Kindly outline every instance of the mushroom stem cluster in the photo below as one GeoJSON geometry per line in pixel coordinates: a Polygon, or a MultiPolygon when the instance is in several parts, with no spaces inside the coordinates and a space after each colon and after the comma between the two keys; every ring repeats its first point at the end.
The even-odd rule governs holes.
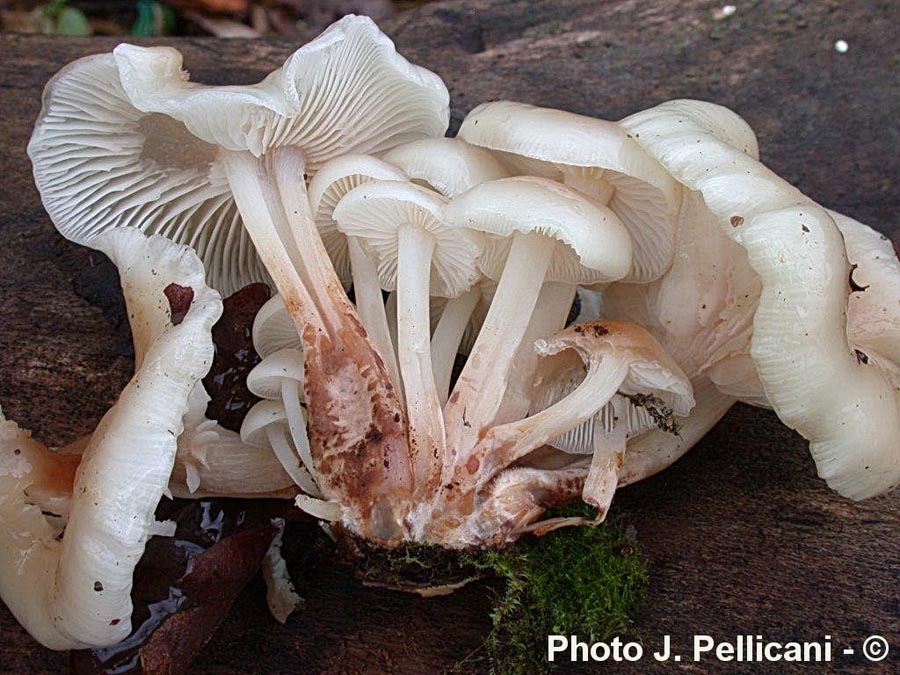
{"type": "MultiPolygon", "coordinates": [[[[820,473],[837,492],[857,500],[890,491],[900,482],[900,264],[890,244],[862,224],[822,208],[760,163],[754,132],[732,111],[700,101],[672,101],[615,122],[507,101],[481,104],[466,117],[457,138],[446,138],[450,97],[439,77],[404,60],[369,19],[344,17],[256,85],[213,87],[190,82],[176,49],[127,46],[71,64],[50,81],[28,150],[44,205],[61,234],[72,240],[110,253],[120,268],[138,354],[135,379],[77,456],[43,450],[8,420],[0,425],[0,594],[34,635],[53,648],[108,644],[127,634],[129,574],[152,530],[152,511],[168,484],[181,496],[290,496],[302,510],[384,548],[417,541],[452,548],[506,545],[525,534],[603,521],[618,487],[657,473],[683,455],[738,399],[768,407],[808,439],[820,473]],[[278,292],[257,313],[251,334],[261,361],[246,381],[262,400],[244,418],[240,436],[203,417],[204,394],[195,387],[209,365],[219,297],[261,280],[278,292]],[[580,498],[597,509],[596,518],[540,519],[549,507],[580,498]],[[190,290],[193,299],[165,311],[160,280],[190,290]],[[39,603],[25,604],[17,578],[44,589],[39,603]],[[91,595],[88,578],[104,587],[91,595]],[[55,526],[38,509],[53,511],[55,526]]],[[[297,604],[282,579],[280,610],[297,604]]]]}

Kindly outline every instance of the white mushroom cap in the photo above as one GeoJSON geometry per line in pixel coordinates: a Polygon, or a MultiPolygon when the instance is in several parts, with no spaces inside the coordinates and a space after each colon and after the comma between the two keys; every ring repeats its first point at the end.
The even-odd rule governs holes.
{"type": "Polygon", "coordinates": [[[333,212],[338,203],[345,194],[362,183],[377,180],[406,181],[407,177],[404,172],[387,162],[369,155],[350,154],[339,157],[324,163],[309,185],[309,195],[311,210],[324,245],[342,282],[347,283],[351,280],[351,263],[346,236],[338,230],[333,219],[333,212]]]}
{"type": "Polygon", "coordinates": [[[853,285],[848,302],[848,331],[851,344],[868,354],[900,366],[900,262],[889,239],[865,225],[844,215],[829,211],[844,239],[848,260],[854,267],[851,273],[853,285]]]}
{"type": "MultiPolygon", "coordinates": [[[[630,398],[635,407],[655,408],[651,414],[682,417],[687,416],[695,404],[689,379],[678,365],[653,338],[647,331],[638,325],[624,322],[605,321],[601,323],[576,324],[549,340],[539,340],[534,347],[542,357],[542,388],[549,390],[557,389],[557,383],[561,386],[556,393],[549,392],[545,398],[547,403],[558,401],[570,391],[568,370],[548,358],[570,349],[578,354],[583,364],[576,368],[576,379],[585,372],[583,368],[612,355],[628,363],[628,371],[618,388],[620,394],[630,398]]],[[[629,418],[626,422],[636,421],[629,418]]]]}
{"type": "Polygon", "coordinates": [[[0,420],[0,568],[0,596],[23,626],[41,643],[56,650],[112,645],[131,633],[131,596],[133,571],[157,525],[153,514],[165,490],[175,461],[176,445],[191,392],[209,368],[213,355],[211,329],[223,310],[219,294],[205,285],[202,264],[191,250],[158,237],[147,238],[137,231],[124,229],[106,233],[96,243],[120,269],[129,315],[138,330],[135,347],[141,364],[113,407],[105,414],[84,451],[76,477],[66,530],[62,541],[37,507],[24,500],[32,469],[16,446],[29,435],[11,422],[0,420]],[[191,299],[186,314],[173,322],[166,290],[172,284],[191,291],[182,297],[191,299]]]}
{"type": "Polygon", "coordinates": [[[674,218],[678,204],[678,185],[656,160],[651,157],[617,124],[568,112],[507,101],[498,101],[479,105],[465,118],[458,135],[470,143],[491,149],[505,162],[518,172],[562,181],[609,206],[621,220],[631,235],[635,250],[629,280],[645,282],[656,278],[668,268],[673,256],[674,218]]]}
{"type": "Polygon", "coordinates": [[[268,356],[282,349],[301,349],[301,341],[294,323],[287,311],[283,300],[280,294],[275,294],[261,307],[254,319],[252,330],[252,339],[256,352],[264,359],[268,356]]]}
{"type": "Polygon", "coordinates": [[[347,15],[289,57],[281,67],[254,86],[207,86],[188,82],[179,51],[166,47],[145,48],[122,44],[114,50],[123,85],[133,105],[144,112],[159,112],[182,122],[196,137],[228,150],[247,150],[259,157],[272,147],[287,145],[303,148],[308,168],[314,172],[325,161],[347,153],[378,153],[400,143],[427,136],[443,135],[449,120],[448,93],[441,79],[432,72],[412,64],[396,52],[393,42],[368,17],[347,15]]]}
{"type": "Polygon", "coordinates": [[[397,280],[398,232],[402,225],[415,225],[427,231],[436,240],[432,262],[431,294],[454,297],[468,290],[480,278],[476,263],[481,247],[481,241],[477,233],[449,227],[443,219],[447,200],[439,194],[411,183],[392,181],[374,181],[359,186],[345,196],[334,211],[334,217],[340,231],[358,238],[366,250],[377,260],[378,273],[383,289],[395,291],[397,280]]]}
{"type": "Polygon", "coordinates": [[[632,244],[627,232],[615,214],[607,208],[589,200],[573,190],[547,179],[532,177],[514,177],[477,185],[450,202],[445,211],[445,219],[453,227],[480,230],[486,234],[485,249],[479,264],[485,276],[497,280],[502,273],[510,249],[512,233],[538,233],[563,245],[556,246],[544,280],[586,284],[612,281],[624,277],[631,265],[632,244]]]}
{"type": "Polygon", "coordinates": [[[427,138],[396,146],[382,155],[382,159],[400,168],[414,182],[439,192],[447,198],[453,198],[475,185],[510,176],[509,170],[489,152],[482,148],[470,144],[459,138],[445,138],[427,138]]]}
{"type": "Polygon", "coordinates": [[[289,379],[296,381],[302,398],[304,375],[303,355],[299,350],[287,348],[273,353],[267,356],[251,370],[246,379],[247,386],[251,393],[263,399],[280,399],[282,395],[282,380],[289,379]]]}
{"type": "Polygon", "coordinates": [[[708,208],[714,213],[729,236],[738,238],[741,226],[760,213],[810,202],[808,198],[757,160],[758,152],[753,134],[739,116],[724,107],[700,101],[680,100],[667,102],[625,118],[620,123],[646,151],[656,159],[682,184],[701,193],[708,208]]]}
{"type": "Polygon", "coordinates": [[[286,433],[288,428],[287,417],[284,406],[280,400],[264,400],[255,404],[247,413],[242,424],[240,433],[243,442],[262,447],[271,447],[265,430],[271,425],[283,426],[286,433]]]}
{"type": "Polygon", "coordinates": [[[191,245],[204,262],[210,283],[227,294],[251,282],[270,280],[256,254],[233,198],[221,156],[223,150],[246,150],[258,154],[284,145],[302,149],[308,174],[330,158],[351,152],[380,152],[402,142],[444,133],[448,119],[448,93],[438,77],[405,61],[369,18],[347,17],[298,51],[259,85],[210,87],[188,82],[178,51],[167,47],[149,48],[121,45],[113,53],[75,61],[58,73],[45,88],[43,106],[28,147],[34,168],[35,180],[50,217],[64,237],[86,245],[95,235],[110,228],[131,225],[191,245]]]}
{"type": "Polygon", "coordinates": [[[847,318],[849,268],[843,239],[833,219],[821,207],[803,206],[771,211],[755,218],[743,228],[741,239],[753,267],[762,280],[763,290],[755,316],[751,352],[768,398],[781,420],[810,440],[810,449],[821,477],[841,495],[858,500],[889,491],[900,483],[900,371],[896,363],[858,350],[848,341],[847,318]]]}

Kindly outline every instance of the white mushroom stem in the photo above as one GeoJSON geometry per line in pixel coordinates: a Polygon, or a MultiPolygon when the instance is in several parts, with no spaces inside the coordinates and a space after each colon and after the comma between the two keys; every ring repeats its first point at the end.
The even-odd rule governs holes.
{"type": "Polygon", "coordinates": [[[470,461],[467,468],[478,477],[478,485],[484,485],[498,472],[532,451],[560,436],[586,421],[605,406],[617,392],[628,374],[628,361],[614,354],[606,352],[601,359],[592,360],[585,378],[577,388],[564,398],[533,416],[492,428],[481,443],[476,446],[475,461],[470,461]]]}
{"type": "Polygon", "coordinates": [[[495,423],[501,423],[522,418],[528,411],[531,401],[531,392],[539,358],[534,346],[535,340],[548,338],[564,328],[569,313],[576,294],[577,285],[564,282],[547,282],[542,286],[533,312],[524,336],[514,358],[514,366],[510,373],[508,387],[495,423]]]}
{"type": "Polygon", "coordinates": [[[467,326],[476,307],[481,298],[481,289],[477,285],[465,293],[448,301],[441,315],[431,340],[431,350],[435,384],[442,407],[447,401],[452,373],[456,356],[467,326]]]}
{"type": "Polygon", "coordinates": [[[282,425],[276,424],[271,424],[266,427],[266,436],[274,453],[282,465],[285,471],[303,491],[312,496],[316,497],[320,496],[319,490],[309,473],[300,462],[300,458],[291,443],[282,425]]]}
{"type": "Polygon", "coordinates": [[[582,495],[584,502],[598,508],[596,523],[602,522],[607,514],[618,485],[618,474],[625,456],[627,436],[627,425],[624,418],[626,411],[616,409],[616,414],[619,420],[608,434],[600,424],[594,426],[594,450],[590,468],[584,486],[582,495]]]}
{"type": "Polygon", "coordinates": [[[397,291],[389,292],[384,304],[388,325],[388,330],[395,357],[397,358],[397,291]]]}
{"type": "Polygon", "coordinates": [[[347,242],[351,266],[357,311],[361,321],[379,354],[385,363],[397,391],[401,391],[402,383],[399,373],[397,358],[389,326],[376,267],[372,259],[365,253],[356,237],[348,236],[347,242]]]}
{"type": "MultiPolygon", "coordinates": [[[[304,283],[305,269],[288,227],[287,219],[270,179],[261,161],[248,152],[222,151],[221,156],[227,179],[244,224],[260,257],[278,289],[292,318],[299,329],[304,324],[321,324],[323,318],[319,316],[316,306],[304,283]]],[[[295,163],[289,153],[274,151],[272,157],[275,164],[280,161],[284,164],[281,173],[292,168],[295,163]]],[[[305,193],[302,169],[293,187],[305,193]]],[[[305,212],[311,222],[308,211],[308,205],[305,212]]]]}
{"type": "Polygon", "coordinates": [[[300,404],[301,394],[298,381],[292,378],[284,378],[282,382],[282,401],[285,407],[285,412],[290,433],[299,456],[311,476],[316,476],[310,449],[305,420],[300,404]]]}
{"type": "Polygon", "coordinates": [[[512,362],[528,326],[553,254],[554,244],[539,234],[517,232],[513,236],[513,242],[494,298],[469,358],[460,376],[447,407],[448,445],[456,452],[465,452],[482,430],[493,422],[506,390],[512,362]]]}
{"type": "Polygon", "coordinates": [[[398,228],[397,313],[399,365],[403,380],[409,423],[410,446],[418,485],[423,485],[433,478],[437,468],[435,457],[443,457],[445,437],[442,413],[433,375],[430,336],[430,285],[431,263],[435,245],[434,236],[422,228],[412,225],[402,225],[398,228]]]}

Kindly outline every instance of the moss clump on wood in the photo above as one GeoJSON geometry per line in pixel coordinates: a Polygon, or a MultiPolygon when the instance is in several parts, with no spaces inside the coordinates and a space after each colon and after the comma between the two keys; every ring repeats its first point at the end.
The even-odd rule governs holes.
{"type": "MultiPolygon", "coordinates": [[[[473,567],[502,579],[502,587],[497,589],[491,617],[493,626],[484,643],[481,657],[488,661],[491,673],[528,674],[548,671],[552,665],[545,659],[547,634],[578,635],[582,641],[592,642],[604,640],[628,632],[631,614],[644,598],[649,579],[646,562],[642,557],[638,546],[619,517],[596,527],[565,528],[539,538],[527,538],[505,551],[488,551],[464,556],[473,567]]],[[[553,515],[591,515],[589,508],[578,505],[553,515]]]]}

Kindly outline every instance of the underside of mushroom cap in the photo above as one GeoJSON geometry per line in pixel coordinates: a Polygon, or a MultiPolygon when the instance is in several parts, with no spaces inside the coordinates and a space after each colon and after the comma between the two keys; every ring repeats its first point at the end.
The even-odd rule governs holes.
{"type": "Polygon", "coordinates": [[[858,500],[889,491],[900,483],[900,377],[896,364],[861,352],[848,341],[847,318],[850,267],[845,252],[844,240],[833,219],[821,207],[808,205],[773,211],[757,217],[744,227],[741,240],[748,252],[750,262],[762,281],[762,295],[755,315],[751,353],[769,400],[782,421],[807,438],[820,475],[841,495],[858,500]]]}
{"type": "Polygon", "coordinates": [[[111,54],[85,58],[64,68],[46,87],[42,111],[29,144],[36,182],[48,212],[63,236],[87,246],[93,236],[112,227],[133,226],[193,246],[203,260],[211,285],[229,294],[249,283],[270,280],[261,264],[234,201],[225,155],[232,150],[260,155],[284,146],[301,150],[308,175],[327,159],[350,152],[380,152],[402,142],[443,134],[449,118],[448,93],[438,76],[408,63],[368,18],[349,16],[335,24],[318,39],[297,51],[283,66],[257,85],[213,87],[189,82],[179,52],[169,47],[145,48],[122,44],[111,54]]]}
{"type": "Polygon", "coordinates": [[[45,87],[42,110],[27,148],[43,203],[58,230],[68,239],[88,246],[96,235],[114,227],[137,226],[149,234],[160,234],[192,246],[204,262],[210,283],[227,294],[255,281],[266,281],[270,278],[256,257],[245,229],[234,226],[241,220],[216,160],[216,148],[190,134],[183,124],[163,115],[142,113],[133,106],[122,87],[113,54],[81,58],[60,71],[45,87]]]}
{"type": "Polygon", "coordinates": [[[689,379],[678,365],[645,329],[636,324],[616,321],[605,321],[574,325],[550,339],[536,341],[535,348],[542,357],[545,379],[557,379],[561,373],[558,367],[549,366],[550,372],[546,370],[552,359],[547,359],[567,350],[575,350],[585,365],[602,361],[605,354],[614,354],[628,363],[628,372],[618,389],[624,396],[637,397],[655,398],[673,414],[680,417],[686,416],[694,406],[694,400],[689,379]]]}
{"type": "Polygon", "coordinates": [[[351,154],[341,156],[323,164],[309,186],[309,197],[311,209],[317,228],[338,275],[342,282],[349,283],[351,279],[351,261],[345,234],[338,230],[333,219],[333,212],[338,203],[345,194],[362,183],[374,180],[406,181],[408,176],[394,165],[370,155],[351,154]]]}
{"type": "Polygon", "coordinates": [[[187,75],[181,68],[181,54],[170,48],[143,48],[122,44],[115,51],[124,86],[135,107],[145,111],[162,113],[180,121],[196,136],[228,150],[246,150],[258,156],[275,147],[285,145],[302,147],[310,173],[327,160],[348,153],[377,153],[404,142],[427,136],[443,135],[449,121],[449,95],[441,79],[428,70],[411,64],[396,52],[393,42],[367,17],[348,15],[290,56],[283,65],[257,85],[216,87],[187,82],[187,75]]]}
{"type": "Polygon", "coordinates": [[[717,218],[707,209],[700,193],[685,189],[679,214],[673,264],[661,278],[647,284],[613,283],[603,293],[602,313],[604,317],[634,322],[646,328],[692,379],[701,376],[711,377],[723,392],[755,405],[765,405],[765,396],[749,354],[752,320],[758,301],[761,287],[758,277],[748,263],[746,251],[722,231],[717,218]]]}
{"type": "Polygon", "coordinates": [[[502,273],[510,250],[512,234],[535,232],[566,245],[555,247],[544,281],[563,281],[571,283],[599,283],[620,279],[628,272],[631,262],[632,245],[628,234],[618,217],[607,208],[558,183],[539,177],[514,177],[483,183],[474,187],[451,201],[445,211],[446,220],[452,227],[478,229],[486,234],[486,245],[479,264],[486,277],[498,279],[502,273]]]}
{"type": "Polygon", "coordinates": [[[634,251],[629,279],[636,282],[651,281],[664,272],[672,262],[675,214],[678,206],[678,185],[659,163],[654,159],[623,129],[616,123],[563,111],[507,101],[498,101],[479,105],[465,119],[458,134],[468,142],[488,148],[516,172],[545,177],[568,184],[609,206],[623,222],[632,239],[634,251]]]}
{"type": "Polygon", "coordinates": [[[377,261],[378,273],[383,289],[390,291],[396,290],[398,253],[398,229],[405,225],[414,225],[427,231],[435,240],[431,277],[431,294],[454,297],[468,290],[480,277],[476,262],[482,246],[479,233],[449,227],[444,217],[447,200],[438,193],[408,182],[388,181],[371,181],[353,189],[340,202],[334,212],[334,218],[340,231],[347,235],[357,237],[365,250],[369,251],[377,261]]]}

